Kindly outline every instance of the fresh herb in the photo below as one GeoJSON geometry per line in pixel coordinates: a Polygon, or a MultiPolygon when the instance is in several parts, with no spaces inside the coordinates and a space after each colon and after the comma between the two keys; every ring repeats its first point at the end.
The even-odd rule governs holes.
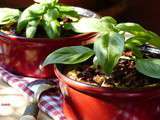
{"type": "Polygon", "coordinates": [[[7,24],[8,25],[16,23],[21,13],[18,9],[4,8],[0,8],[0,25],[6,25],[7,24]]]}
{"type": "Polygon", "coordinates": [[[155,48],[159,48],[160,46],[160,37],[156,34],[152,32],[147,30],[140,25],[135,23],[117,23],[116,20],[110,17],[104,17],[100,19],[92,18],[88,18],[82,19],[78,22],[70,23],[66,26],[66,28],[74,30],[81,33],[86,32],[98,32],[97,40],[94,44],[94,49],[87,49],[82,48],[79,46],[74,47],[74,49],[78,48],[83,50],[82,54],[78,53],[71,54],[73,53],[69,52],[72,47],[68,47],[62,48],[59,50],[57,50],[50,54],[46,59],[43,64],[43,66],[45,66],[49,64],[71,64],[84,62],[92,56],[95,55],[94,58],[93,64],[99,68],[104,72],[109,75],[113,73],[115,67],[117,66],[120,59],[125,59],[126,57],[122,54],[127,50],[128,50],[132,51],[134,56],[126,58],[133,60],[136,64],[136,70],[143,74],[150,77],[160,79],[160,59],[156,58],[145,57],[140,49],[141,46],[148,44],[154,46],[155,48]],[[80,60],[79,61],[80,57],[74,57],[79,55],[79,54],[84,57],[80,60]],[[91,52],[93,54],[88,54],[87,55],[88,51],[94,51],[94,54],[91,52]],[[129,37],[125,35],[129,33],[129,37]],[[71,57],[66,57],[66,56],[70,56],[71,57]],[[61,51],[66,51],[64,52],[61,51]]]}
{"type": "Polygon", "coordinates": [[[60,5],[58,0],[41,0],[41,2],[37,3],[35,3],[24,10],[22,13],[17,9],[1,8],[0,11],[1,16],[0,17],[0,25],[5,25],[17,23],[16,32],[17,34],[21,34],[24,30],[25,28],[25,33],[27,38],[33,38],[35,35],[37,31],[37,27],[40,26],[42,26],[46,32],[49,38],[59,38],[61,35],[61,28],[63,28],[63,25],[66,24],[63,20],[66,19],[66,18],[72,20],[70,21],[75,21],[79,20],[80,15],[75,11],[73,7],[69,6],[60,5]]]}

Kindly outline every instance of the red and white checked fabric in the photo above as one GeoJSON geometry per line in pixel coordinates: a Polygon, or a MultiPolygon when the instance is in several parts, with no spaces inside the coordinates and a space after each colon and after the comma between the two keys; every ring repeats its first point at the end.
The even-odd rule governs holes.
{"type": "MultiPolygon", "coordinates": [[[[49,116],[55,120],[66,120],[66,119],[62,111],[61,105],[62,101],[62,96],[59,94],[46,94],[46,95],[44,94],[40,99],[38,104],[40,109],[44,112],[48,114],[49,116]]],[[[28,84],[29,84],[34,81],[39,79],[34,78],[19,76],[13,74],[4,69],[5,68],[0,67],[0,77],[3,81],[8,83],[11,86],[23,92],[29,96],[29,97],[33,97],[34,93],[30,88],[29,90],[28,84]]],[[[56,78],[54,81],[57,82],[56,78]]]]}

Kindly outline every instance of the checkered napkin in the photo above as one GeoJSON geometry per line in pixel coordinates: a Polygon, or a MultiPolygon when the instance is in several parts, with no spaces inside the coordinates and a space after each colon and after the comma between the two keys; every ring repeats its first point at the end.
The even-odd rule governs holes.
{"type": "MultiPolygon", "coordinates": [[[[59,94],[47,94],[49,93],[45,94],[40,98],[38,105],[39,103],[39,108],[44,112],[48,114],[49,116],[55,120],[66,120],[66,119],[62,111],[61,106],[62,100],[62,96],[59,94]]],[[[18,76],[11,73],[5,70],[4,68],[0,67],[0,78],[6,82],[11,86],[17,89],[18,90],[19,90],[26,94],[30,97],[33,97],[34,93],[30,88],[29,90],[28,84],[32,83],[34,81],[38,79],[28,77],[18,76]]],[[[57,83],[57,80],[55,80],[53,81],[57,83]]]]}

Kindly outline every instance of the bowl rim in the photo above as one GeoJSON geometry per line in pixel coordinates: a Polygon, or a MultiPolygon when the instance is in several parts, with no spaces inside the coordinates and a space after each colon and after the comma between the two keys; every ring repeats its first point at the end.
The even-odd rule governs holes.
{"type": "Polygon", "coordinates": [[[57,75],[58,80],[59,80],[63,82],[72,88],[77,90],[80,91],[88,93],[98,94],[100,95],[116,97],[121,98],[126,98],[143,97],[155,97],[160,96],[160,86],[151,87],[141,88],[132,89],[124,88],[111,88],[103,87],[99,87],[92,85],[91,85],[77,81],[74,80],[64,75],[59,69],[60,66],[58,65],[54,65],[54,70],[56,77],[57,75]]]}
{"type": "Polygon", "coordinates": [[[44,38],[46,37],[42,38],[44,37],[34,38],[27,38],[22,36],[10,35],[7,34],[0,31],[0,39],[7,40],[5,39],[9,40],[8,39],[15,41],[17,41],[21,42],[19,41],[24,42],[22,41],[27,42],[38,42],[36,41],[41,42],[54,42],[52,41],[56,42],[61,41],[65,39],[80,39],[81,38],[82,40],[83,36],[85,40],[86,39],[89,37],[93,37],[97,35],[97,33],[96,32],[84,33],[70,36],[66,37],[61,37],[56,39],[44,38]]]}

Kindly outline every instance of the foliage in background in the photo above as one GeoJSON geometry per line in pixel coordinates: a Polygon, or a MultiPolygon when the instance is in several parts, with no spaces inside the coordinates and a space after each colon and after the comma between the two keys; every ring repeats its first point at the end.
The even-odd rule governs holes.
{"type": "Polygon", "coordinates": [[[62,28],[64,23],[65,24],[63,21],[63,19],[69,18],[70,19],[73,21],[80,19],[78,14],[74,9],[73,7],[69,6],[60,5],[58,0],[43,0],[39,3],[35,3],[27,8],[21,13],[18,9],[5,8],[1,8],[0,10],[0,14],[2,14],[2,16],[0,18],[0,25],[8,25],[8,23],[13,24],[18,21],[16,31],[18,34],[22,33],[25,28],[25,33],[27,38],[32,38],[35,36],[37,29],[38,26],[42,26],[46,32],[49,38],[57,38],[61,36],[61,26],[62,28]],[[59,20],[60,18],[61,20],[59,20]],[[6,11],[8,12],[5,12],[6,11]]]}
{"type": "Polygon", "coordinates": [[[16,9],[4,8],[0,8],[0,25],[8,25],[16,23],[18,19],[21,14],[21,12],[20,11],[16,9]]]}

